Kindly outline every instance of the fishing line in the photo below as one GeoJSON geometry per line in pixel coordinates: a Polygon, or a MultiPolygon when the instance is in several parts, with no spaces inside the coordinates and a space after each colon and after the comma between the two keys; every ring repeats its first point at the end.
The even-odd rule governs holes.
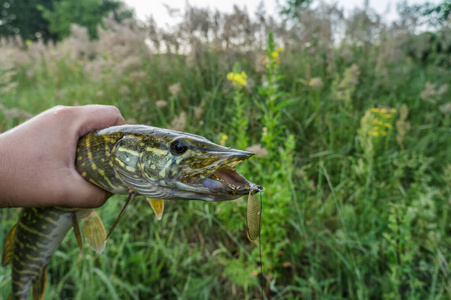
{"type": "MultiPolygon", "coordinates": [[[[261,288],[262,299],[264,299],[264,290],[263,286],[264,282],[264,277],[265,279],[263,272],[262,253],[261,238],[261,234],[260,232],[259,239],[259,244],[260,260],[261,278],[261,284],[260,282],[261,288]]],[[[260,192],[260,225],[262,222],[262,193],[264,192],[260,192]]]]}

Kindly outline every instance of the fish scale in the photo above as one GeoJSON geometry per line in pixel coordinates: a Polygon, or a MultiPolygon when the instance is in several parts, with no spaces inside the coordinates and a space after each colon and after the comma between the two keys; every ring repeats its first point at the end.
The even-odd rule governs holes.
{"type": "Polygon", "coordinates": [[[123,182],[117,177],[113,168],[113,163],[111,159],[111,154],[116,144],[123,136],[123,134],[114,134],[102,136],[95,135],[94,133],[90,133],[79,141],[77,149],[77,161],[76,166],[79,173],[88,181],[104,189],[113,193],[117,190],[124,190],[123,182]]]}
{"type": "Polygon", "coordinates": [[[155,211],[158,219],[162,217],[165,200],[194,200],[215,201],[232,200],[248,194],[262,191],[262,187],[250,182],[233,168],[237,163],[250,157],[254,153],[224,147],[213,143],[201,136],[143,125],[124,125],[109,128],[87,134],[80,139],[77,145],[75,163],[77,170],[84,179],[113,194],[129,194],[124,206],[107,236],[101,219],[93,209],[66,208],[62,207],[26,208],[22,210],[18,221],[8,235],[3,248],[2,265],[12,264],[12,291],[10,299],[27,299],[31,286],[33,290],[33,299],[43,299],[45,291],[47,264],[69,229],[73,227],[79,248],[83,250],[79,220],[82,220],[85,239],[96,252],[101,253],[105,246],[106,240],[119,221],[129,203],[138,195],[144,196],[155,211]]]}
{"type": "Polygon", "coordinates": [[[46,266],[51,256],[59,245],[66,234],[72,226],[72,216],[74,212],[80,215],[90,211],[71,208],[48,207],[50,208],[26,208],[22,210],[20,217],[15,230],[15,243],[12,261],[13,268],[12,275],[12,299],[26,299],[30,288],[34,279],[38,276],[46,266]]]}

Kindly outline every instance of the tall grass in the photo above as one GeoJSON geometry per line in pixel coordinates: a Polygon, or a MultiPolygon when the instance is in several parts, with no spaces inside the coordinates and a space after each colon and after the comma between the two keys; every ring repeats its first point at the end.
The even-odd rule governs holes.
{"type": "MultiPolygon", "coordinates": [[[[74,26],[70,37],[59,44],[1,42],[0,48],[0,129],[5,130],[54,105],[112,104],[118,106],[129,123],[140,123],[192,132],[228,146],[255,149],[258,156],[236,167],[250,180],[264,186],[262,238],[264,280],[259,280],[259,246],[248,241],[245,232],[245,199],[219,203],[190,202],[167,202],[163,219],[158,222],[145,201],[137,201],[130,207],[101,256],[85,248],[85,258],[81,258],[74,237],[69,233],[50,262],[46,299],[249,298],[261,297],[261,287],[266,297],[278,298],[439,299],[451,297],[449,270],[451,239],[449,221],[451,190],[451,145],[450,92],[447,88],[451,82],[449,46],[446,42],[451,32],[448,25],[433,33],[417,34],[410,18],[391,26],[380,23],[376,15],[359,11],[345,20],[337,7],[324,5],[316,10],[306,9],[298,22],[278,23],[260,10],[258,20],[237,9],[233,14],[215,14],[203,9],[189,8],[182,23],[170,31],[156,28],[153,23],[119,25],[107,21],[108,29],[99,31],[99,41],[89,41],[85,30],[74,26]],[[246,84],[238,88],[226,77],[231,71],[247,73],[246,84]]],[[[125,199],[116,195],[98,211],[107,227],[112,224],[125,199]]],[[[2,209],[0,213],[0,242],[18,218],[18,209],[2,209]]],[[[0,268],[0,297],[7,298],[11,283],[10,268],[0,268]]]]}

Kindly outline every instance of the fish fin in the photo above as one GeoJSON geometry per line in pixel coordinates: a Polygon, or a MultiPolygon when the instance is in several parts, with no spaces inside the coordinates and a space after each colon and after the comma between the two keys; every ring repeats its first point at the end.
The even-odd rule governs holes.
{"type": "Polygon", "coordinates": [[[16,228],[17,225],[14,225],[10,231],[6,239],[3,247],[2,260],[2,266],[5,266],[11,263],[13,258],[13,252],[14,240],[16,228]]]}
{"type": "Polygon", "coordinates": [[[158,220],[161,220],[163,214],[164,208],[164,200],[162,199],[146,198],[147,202],[148,201],[152,208],[155,213],[158,220]]]}
{"type": "Polygon", "coordinates": [[[32,298],[34,300],[43,300],[46,286],[47,276],[47,265],[45,265],[40,273],[33,283],[33,287],[32,298]]]}
{"type": "Polygon", "coordinates": [[[106,242],[106,233],[105,228],[102,221],[100,217],[94,209],[89,215],[82,219],[83,229],[84,234],[87,242],[91,247],[98,254],[102,253],[105,248],[106,242]]]}
{"type": "Polygon", "coordinates": [[[105,240],[108,239],[111,234],[114,230],[120,220],[122,216],[125,211],[125,210],[134,198],[136,194],[134,191],[130,191],[129,194],[128,198],[122,210],[119,215],[116,219],[112,227],[109,231],[105,239],[105,240]]]}
{"type": "Polygon", "coordinates": [[[72,214],[72,220],[74,231],[75,236],[77,241],[78,246],[82,257],[84,257],[83,250],[83,241],[80,228],[78,219],[76,213],[72,214]]]}

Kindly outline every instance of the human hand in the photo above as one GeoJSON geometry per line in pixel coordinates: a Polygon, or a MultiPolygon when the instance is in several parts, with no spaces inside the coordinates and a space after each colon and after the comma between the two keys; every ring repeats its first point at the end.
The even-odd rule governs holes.
{"type": "Polygon", "coordinates": [[[75,169],[76,146],[79,138],[88,132],[112,126],[126,124],[117,107],[98,105],[87,105],[85,106],[71,107],[57,106],[45,111],[20,125],[0,135],[0,207],[29,207],[52,206],[85,207],[99,207],[108,199],[109,194],[105,191],[84,180],[75,169]]]}

